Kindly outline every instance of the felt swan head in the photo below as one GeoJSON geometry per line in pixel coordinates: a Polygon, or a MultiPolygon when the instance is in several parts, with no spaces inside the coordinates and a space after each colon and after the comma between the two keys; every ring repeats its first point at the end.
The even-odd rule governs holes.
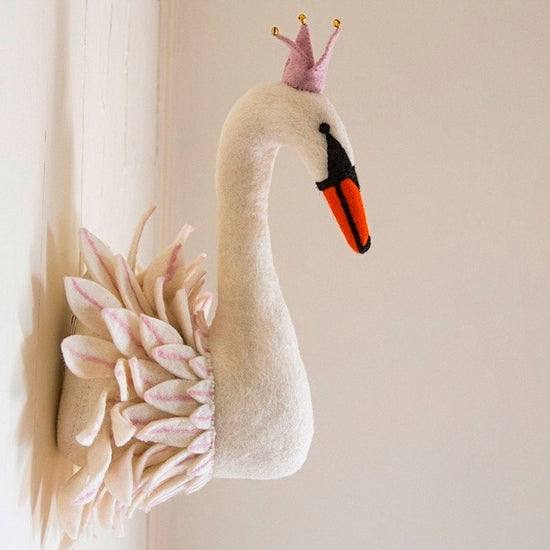
{"type": "Polygon", "coordinates": [[[250,90],[236,103],[226,122],[221,144],[229,148],[236,144],[224,144],[224,133],[230,134],[231,141],[236,141],[266,158],[271,153],[275,154],[280,146],[289,145],[296,150],[327,201],[348,243],[355,252],[364,253],[369,249],[371,241],[357,176],[354,165],[352,148],[343,123],[331,102],[323,94],[297,90],[283,83],[261,85],[250,90]]]}
{"type": "MultiPolygon", "coordinates": [[[[228,116],[222,133],[218,158],[218,178],[223,184],[220,194],[227,190],[227,181],[231,179],[233,166],[219,163],[234,158],[240,160],[246,152],[254,151],[257,157],[273,161],[280,146],[289,145],[297,151],[328,203],[348,243],[355,252],[364,253],[370,248],[371,240],[357,176],[354,165],[352,148],[343,123],[333,105],[323,93],[329,61],[334,43],[340,31],[340,20],[334,20],[335,29],[321,58],[316,62],[313,56],[309,30],[304,13],[300,15],[301,27],[295,42],[281,35],[277,27],[273,27],[271,34],[288,45],[291,51],[284,70],[282,83],[260,85],[248,91],[234,106],[228,116]]],[[[234,184],[243,187],[242,193],[253,197],[261,190],[266,191],[261,184],[271,180],[265,176],[234,184]]],[[[263,164],[271,166],[268,161],[263,164]]]]}
{"type": "Polygon", "coordinates": [[[272,34],[290,47],[290,53],[283,72],[283,82],[296,91],[310,93],[288,93],[295,96],[287,101],[285,112],[276,114],[281,117],[283,126],[286,130],[281,137],[296,148],[324,195],[347,241],[355,252],[364,253],[369,249],[371,241],[357,177],[353,161],[353,154],[343,123],[329,100],[323,95],[328,67],[335,42],[340,32],[341,22],[335,18],[333,22],[335,30],[329,39],[324,52],[316,62],[305,14],[300,14],[298,18],[302,23],[295,42],[281,35],[277,27],[272,27],[272,34]],[[317,131],[322,135],[324,139],[312,138],[311,134],[317,131]]]}

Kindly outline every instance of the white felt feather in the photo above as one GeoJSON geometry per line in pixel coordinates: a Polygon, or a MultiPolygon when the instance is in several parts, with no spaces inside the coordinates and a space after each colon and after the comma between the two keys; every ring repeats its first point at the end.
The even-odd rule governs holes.
{"type": "Polygon", "coordinates": [[[82,255],[91,277],[119,299],[120,295],[117,287],[115,267],[115,258],[109,247],[108,247],[92,233],[85,229],[81,229],[80,234],[80,246],[82,255]]]}
{"type": "MultiPolygon", "coordinates": [[[[159,277],[163,277],[168,287],[169,292],[175,292],[179,287],[179,277],[176,276],[185,265],[184,254],[184,246],[188,236],[192,233],[193,229],[190,225],[184,225],[174,243],[165,249],[153,259],[144,276],[143,287],[147,297],[151,300],[154,290],[154,286],[155,280],[159,277]]],[[[174,297],[170,293],[167,297],[167,301],[174,297]]]]}
{"type": "Polygon", "coordinates": [[[132,464],[133,464],[134,455],[137,444],[132,445],[120,456],[111,464],[104,478],[105,487],[112,496],[126,506],[131,504],[134,485],[132,464]]]}
{"type": "Polygon", "coordinates": [[[115,269],[117,284],[125,305],[125,307],[138,314],[153,315],[153,311],[134,274],[125,259],[118,254],[115,259],[115,269]]]}
{"type": "Polygon", "coordinates": [[[163,321],[146,315],[141,315],[140,320],[140,331],[142,344],[150,355],[155,347],[167,344],[182,344],[183,341],[181,336],[174,327],[163,321]]]}
{"type": "Polygon", "coordinates": [[[188,450],[193,453],[197,454],[201,454],[205,453],[211,449],[214,443],[214,435],[212,430],[208,430],[201,433],[188,445],[188,450]]]}
{"type": "Polygon", "coordinates": [[[167,323],[169,323],[168,313],[166,307],[164,299],[164,291],[165,277],[157,277],[154,284],[154,303],[158,318],[167,323]]]}
{"type": "Polygon", "coordinates": [[[102,313],[103,318],[110,332],[112,341],[122,355],[129,358],[134,357],[143,358],[148,357],[141,343],[140,334],[140,322],[137,314],[127,309],[119,308],[105,308],[102,313]]]}
{"type": "Polygon", "coordinates": [[[195,348],[195,344],[193,331],[194,331],[189,308],[189,297],[187,291],[184,289],[180,289],[176,294],[172,304],[173,309],[174,309],[185,344],[195,348]]]}
{"type": "Polygon", "coordinates": [[[207,379],[212,373],[209,365],[207,361],[204,356],[200,355],[192,358],[187,362],[195,374],[201,379],[207,379]]]}
{"type": "Polygon", "coordinates": [[[121,402],[113,405],[110,411],[111,427],[113,439],[116,446],[121,447],[127,443],[133,437],[137,430],[136,426],[128,416],[123,414],[124,410],[132,406],[129,402],[121,402]]]}
{"type": "Polygon", "coordinates": [[[188,380],[174,379],[160,383],[152,387],[145,392],[143,397],[145,401],[157,409],[161,410],[176,416],[185,416],[191,414],[196,408],[196,400],[186,392],[192,387],[193,382],[188,380]]]}
{"type": "Polygon", "coordinates": [[[174,377],[172,373],[164,369],[158,364],[150,360],[143,360],[133,357],[129,362],[133,385],[138,396],[143,400],[145,392],[152,387],[165,381],[173,379],[174,377]]]}
{"type": "Polygon", "coordinates": [[[198,402],[202,404],[206,403],[213,404],[214,396],[214,380],[205,379],[198,382],[186,391],[186,392],[198,402]]]}
{"type": "Polygon", "coordinates": [[[143,478],[143,473],[145,469],[151,469],[160,464],[167,464],[172,457],[181,452],[181,449],[177,449],[173,447],[160,444],[155,444],[148,447],[136,461],[134,464],[134,482],[136,485],[140,483],[143,478]]]}
{"type": "Polygon", "coordinates": [[[154,421],[166,418],[170,416],[164,411],[162,411],[147,403],[137,403],[124,408],[122,415],[134,426],[138,429],[140,429],[154,421]]]}
{"type": "Polygon", "coordinates": [[[115,366],[114,373],[119,389],[120,399],[122,401],[132,401],[137,398],[131,374],[128,360],[125,358],[119,358],[115,366]]]}
{"type": "Polygon", "coordinates": [[[157,443],[179,448],[187,447],[192,440],[200,433],[200,430],[190,422],[188,418],[182,417],[173,417],[151,422],[136,434],[137,438],[143,441],[157,443]]]}
{"type": "Polygon", "coordinates": [[[80,468],[74,475],[73,474],[61,488],[57,495],[57,507],[60,520],[60,526],[70,539],[77,539],[80,533],[81,519],[83,512],[83,507],[74,505],[73,503],[76,495],[80,494],[84,487],[88,476],[86,468],[80,468]]]}
{"type": "Polygon", "coordinates": [[[210,481],[212,475],[211,470],[202,475],[196,476],[192,478],[185,483],[185,488],[184,490],[187,495],[191,494],[201,489],[210,481]]]}
{"type": "MultiPolygon", "coordinates": [[[[192,380],[197,380],[197,375],[190,366],[190,360],[197,359],[195,350],[189,346],[182,344],[166,344],[155,348],[152,352],[153,358],[165,369],[177,377],[192,380]]],[[[200,379],[205,377],[199,375],[200,379]]]]}
{"type": "Polygon", "coordinates": [[[102,310],[105,308],[117,308],[121,307],[121,303],[107,290],[99,284],[87,279],[75,277],[65,277],[64,280],[66,297],[69,305],[73,313],[78,319],[81,322],[99,337],[105,338],[109,338],[109,331],[102,317],[102,310]]]}
{"type": "Polygon", "coordinates": [[[90,336],[76,335],[68,336],[63,342],[61,347],[67,367],[77,376],[84,379],[101,378],[111,378],[114,376],[113,371],[120,354],[116,347],[112,343],[105,340],[90,336]]]}
{"type": "Polygon", "coordinates": [[[205,430],[209,430],[213,428],[214,422],[214,407],[210,404],[204,404],[195,410],[189,417],[190,421],[198,428],[205,430]]]}
{"type": "Polygon", "coordinates": [[[97,401],[88,423],[82,431],[77,434],[76,439],[80,445],[88,447],[93,443],[100,429],[104,419],[108,391],[104,390],[97,401]]]}

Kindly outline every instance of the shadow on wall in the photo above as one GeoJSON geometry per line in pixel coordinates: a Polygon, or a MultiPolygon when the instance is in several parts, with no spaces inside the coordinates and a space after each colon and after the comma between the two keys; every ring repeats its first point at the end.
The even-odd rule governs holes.
{"type": "MultiPolygon", "coordinates": [[[[39,271],[31,274],[32,300],[32,330],[23,343],[21,351],[27,400],[20,420],[18,434],[19,462],[27,466],[21,491],[21,501],[30,502],[33,518],[33,534],[40,537],[43,543],[57,535],[54,510],[56,489],[72,472],[71,464],[62,457],[56,445],[56,419],[63,372],[60,342],[69,331],[70,313],[64,298],[63,276],[74,271],[78,266],[77,245],[77,215],[74,211],[73,142],[67,96],[68,66],[68,0],[60,0],[57,4],[55,27],[56,42],[52,66],[51,117],[45,133],[45,162],[43,182],[35,184],[37,189],[42,188],[43,196],[40,230],[30,252],[32,265],[39,271]]],[[[23,330],[28,329],[29,309],[29,298],[25,296],[20,306],[20,320],[23,330]]]]}

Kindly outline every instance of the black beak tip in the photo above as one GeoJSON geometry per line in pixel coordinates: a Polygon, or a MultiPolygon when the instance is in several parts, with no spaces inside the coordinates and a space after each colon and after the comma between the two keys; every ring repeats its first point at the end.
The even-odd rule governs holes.
{"type": "Polygon", "coordinates": [[[359,248],[359,253],[363,254],[368,251],[371,245],[371,237],[369,236],[367,241],[364,245],[359,248]]]}

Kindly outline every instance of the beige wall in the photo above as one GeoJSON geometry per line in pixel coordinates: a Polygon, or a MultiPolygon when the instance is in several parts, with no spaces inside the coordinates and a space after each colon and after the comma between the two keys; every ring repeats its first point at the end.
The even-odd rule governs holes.
{"type": "Polygon", "coordinates": [[[7,375],[2,397],[3,424],[2,533],[11,532],[17,547],[39,547],[29,532],[31,500],[37,500],[39,480],[50,488],[55,454],[52,441],[57,338],[66,326],[58,277],[77,266],[73,230],[84,222],[123,251],[139,212],[153,199],[162,209],[145,251],[172,235],[185,220],[197,227],[190,247],[209,252],[210,288],[215,286],[213,175],[217,137],[226,112],[237,97],[256,83],[279,79],[286,55],[285,47],[268,35],[272,24],[291,36],[297,31],[297,9],[308,13],[317,52],[324,46],[334,16],[344,21],[328,78],[327,93],[337,107],[350,133],[373,236],[373,248],[362,258],[350,253],[307,173],[292,150],[280,153],[269,206],[275,258],[287,302],[294,319],[312,388],[317,432],[308,462],[297,476],[275,482],[215,481],[197,495],[172,501],[136,523],[122,542],[97,542],[97,548],[245,550],[312,549],[547,549],[550,545],[550,410],[550,289],[550,3],[541,2],[307,2],[228,1],[111,2],[3,3],[1,12],[3,61],[1,155],[3,302],[8,313],[1,339],[1,359],[7,375]],[[118,204],[129,204],[121,218],[118,204]]]}

